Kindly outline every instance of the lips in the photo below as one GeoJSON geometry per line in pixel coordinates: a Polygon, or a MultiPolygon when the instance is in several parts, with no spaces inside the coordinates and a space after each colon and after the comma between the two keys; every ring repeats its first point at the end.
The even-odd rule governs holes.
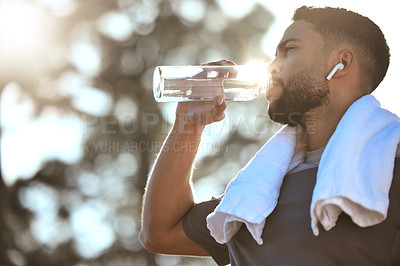
{"type": "Polygon", "coordinates": [[[266,97],[269,102],[270,102],[277,99],[278,98],[282,95],[283,90],[279,82],[275,81],[271,81],[271,82],[266,92],[266,97]]]}

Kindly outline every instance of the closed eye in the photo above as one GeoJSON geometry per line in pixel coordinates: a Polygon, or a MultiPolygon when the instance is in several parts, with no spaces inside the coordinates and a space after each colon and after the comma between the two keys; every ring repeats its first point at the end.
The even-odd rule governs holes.
{"type": "Polygon", "coordinates": [[[284,54],[288,54],[286,53],[296,48],[298,48],[297,43],[301,43],[301,41],[299,39],[295,38],[288,38],[290,39],[283,40],[278,44],[275,55],[277,57],[279,52],[281,52],[284,54]]]}
{"type": "Polygon", "coordinates": [[[298,47],[291,46],[287,46],[286,48],[285,46],[285,52],[287,53],[296,48],[298,47]]]}

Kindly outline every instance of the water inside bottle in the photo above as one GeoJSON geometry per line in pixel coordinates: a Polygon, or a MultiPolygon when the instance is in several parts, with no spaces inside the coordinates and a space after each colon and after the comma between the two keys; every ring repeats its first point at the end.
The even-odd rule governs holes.
{"type": "Polygon", "coordinates": [[[239,101],[247,101],[255,99],[260,93],[262,84],[258,82],[233,79],[164,79],[164,88],[162,91],[162,98],[169,99],[169,101],[175,101],[184,100],[188,101],[209,100],[213,100],[215,96],[222,95],[222,91],[224,91],[226,100],[239,101]]]}

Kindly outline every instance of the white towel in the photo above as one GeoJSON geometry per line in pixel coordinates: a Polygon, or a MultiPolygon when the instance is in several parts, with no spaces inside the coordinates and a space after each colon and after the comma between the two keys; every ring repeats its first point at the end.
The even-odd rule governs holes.
{"type": "MultiPolygon", "coordinates": [[[[388,195],[393,175],[394,161],[397,146],[400,141],[400,118],[386,110],[381,108],[379,102],[371,95],[367,95],[352,104],[341,120],[326,147],[321,158],[317,175],[317,179],[310,208],[312,229],[314,234],[318,235],[318,221],[322,224],[325,230],[331,229],[342,211],[348,214],[356,224],[363,227],[378,224],[386,218],[389,202],[388,195]]],[[[280,188],[285,174],[300,163],[304,161],[306,152],[305,135],[296,128],[285,126],[271,138],[227,186],[223,200],[207,218],[207,226],[212,236],[220,243],[228,242],[244,222],[253,237],[260,246],[263,242],[261,237],[267,216],[274,210],[278,200],[280,188]]]]}

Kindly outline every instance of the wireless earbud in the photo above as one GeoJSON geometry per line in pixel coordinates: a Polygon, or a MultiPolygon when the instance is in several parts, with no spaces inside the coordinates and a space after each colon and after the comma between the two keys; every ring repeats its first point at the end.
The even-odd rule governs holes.
{"type": "Polygon", "coordinates": [[[338,63],[332,70],[326,78],[328,80],[330,80],[336,72],[339,69],[343,69],[344,67],[345,66],[341,63],[338,63]]]}

